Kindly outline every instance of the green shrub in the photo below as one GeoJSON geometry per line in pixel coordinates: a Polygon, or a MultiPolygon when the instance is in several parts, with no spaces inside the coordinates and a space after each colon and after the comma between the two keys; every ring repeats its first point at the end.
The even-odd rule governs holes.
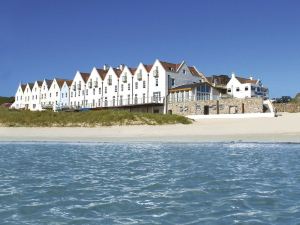
{"type": "Polygon", "coordinates": [[[0,107],[0,124],[3,126],[7,126],[14,127],[18,126],[31,127],[53,127],[51,126],[60,127],[75,127],[73,126],[79,127],[84,126],[88,127],[101,126],[122,125],[145,124],[150,125],[173,124],[179,123],[184,124],[190,124],[192,121],[185,117],[177,115],[171,115],[155,114],[131,112],[119,110],[105,110],[95,111],[73,112],[56,112],[50,111],[34,112],[26,110],[11,110],[4,108],[0,107]]]}

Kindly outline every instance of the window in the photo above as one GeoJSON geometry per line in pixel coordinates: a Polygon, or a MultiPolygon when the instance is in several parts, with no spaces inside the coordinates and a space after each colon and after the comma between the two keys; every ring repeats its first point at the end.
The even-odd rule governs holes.
{"type": "Polygon", "coordinates": [[[183,74],[186,74],[186,70],[184,68],[183,70],[183,74]]]}
{"type": "Polygon", "coordinates": [[[117,92],[118,88],[116,84],[115,87],[115,92],[117,92]]]}
{"type": "Polygon", "coordinates": [[[106,108],[108,105],[107,97],[105,97],[105,99],[104,104],[106,108]]]}
{"type": "Polygon", "coordinates": [[[62,92],[61,97],[64,98],[64,94],[62,92]]]}
{"type": "Polygon", "coordinates": [[[138,104],[138,97],[136,93],[134,99],[134,104],[138,104]]]}
{"type": "Polygon", "coordinates": [[[124,96],[120,95],[120,103],[118,104],[123,105],[123,97],[124,96]]]}
{"type": "Polygon", "coordinates": [[[95,95],[95,89],[93,89],[93,95],[95,95]]]}
{"type": "Polygon", "coordinates": [[[236,91],[239,92],[240,90],[239,86],[238,88],[237,86],[236,91]]]}
{"type": "Polygon", "coordinates": [[[135,89],[138,89],[138,82],[135,82],[135,89]]]}
{"type": "Polygon", "coordinates": [[[146,81],[143,81],[143,88],[146,88],[146,81]]]}
{"type": "MultiPolygon", "coordinates": [[[[86,89],[86,95],[88,95],[88,89],[86,89]]],[[[84,92],[83,91],[83,93],[84,93],[84,92]]]]}
{"type": "MultiPolygon", "coordinates": [[[[78,96],[80,96],[80,91],[78,91],[78,96]]],[[[76,98],[76,95],[75,96],[76,98]]]]}
{"type": "Polygon", "coordinates": [[[130,95],[128,95],[128,104],[130,104],[130,95]]]}
{"type": "Polygon", "coordinates": [[[113,106],[115,106],[115,96],[113,96],[113,106]]]}
{"type": "Polygon", "coordinates": [[[101,88],[99,88],[99,94],[101,94],[101,88]]]}
{"type": "Polygon", "coordinates": [[[130,90],[130,82],[128,85],[128,90],[130,90]]]}
{"type": "Polygon", "coordinates": [[[175,79],[173,78],[171,78],[171,85],[174,86],[175,84],[175,79]]]}
{"type": "Polygon", "coordinates": [[[105,93],[107,93],[107,87],[105,87],[105,93]]]}
{"type": "Polygon", "coordinates": [[[248,91],[248,86],[246,86],[245,89],[245,91],[248,91]]]}
{"type": "Polygon", "coordinates": [[[56,97],[58,97],[58,92],[56,92],[56,97]]]}
{"type": "Polygon", "coordinates": [[[145,103],[146,96],[144,92],[143,94],[143,98],[142,99],[143,103],[145,103]]]}
{"type": "Polygon", "coordinates": [[[122,83],[121,85],[121,91],[125,90],[124,89],[124,85],[122,83]]]}
{"type": "Polygon", "coordinates": [[[230,87],[227,91],[229,94],[231,91],[230,87]]]}
{"type": "Polygon", "coordinates": [[[49,95],[51,99],[51,92],[49,95]]]}
{"type": "Polygon", "coordinates": [[[66,92],[65,95],[66,99],[68,95],[66,92]]]}
{"type": "Polygon", "coordinates": [[[156,78],[155,82],[155,86],[158,86],[158,78],[156,78]]]}

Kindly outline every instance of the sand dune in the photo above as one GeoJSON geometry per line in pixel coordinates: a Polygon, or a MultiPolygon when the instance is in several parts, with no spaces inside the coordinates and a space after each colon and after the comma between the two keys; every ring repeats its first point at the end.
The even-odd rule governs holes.
{"type": "Polygon", "coordinates": [[[0,141],[44,141],[101,142],[120,142],[125,141],[138,142],[143,141],[184,142],[239,141],[274,142],[300,142],[300,113],[288,114],[290,113],[284,113],[275,118],[260,118],[238,119],[213,119],[197,121],[189,125],[184,125],[180,124],[174,125],[150,126],[141,125],[133,126],[118,126],[108,127],[86,128],[16,128],[0,127],[0,141]]]}

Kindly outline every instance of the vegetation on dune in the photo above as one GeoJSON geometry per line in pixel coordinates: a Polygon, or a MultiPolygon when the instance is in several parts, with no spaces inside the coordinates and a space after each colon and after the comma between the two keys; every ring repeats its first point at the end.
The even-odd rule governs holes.
{"type": "Polygon", "coordinates": [[[14,97],[4,97],[0,96],[0,105],[4,103],[13,103],[14,101],[14,97]]]}
{"type": "Polygon", "coordinates": [[[4,108],[0,108],[0,123],[2,126],[19,127],[89,127],[100,126],[123,125],[147,124],[148,125],[174,124],[178,123],[185,124],[190,124],[192,121],[185,117],[177,115],[173,115],[153,114],[132,112],[117,110],[116,111],[110,110],[95,111],[73,112],[56,112],[50,111],[34,112],[25,110],[21,111],[17,110],[11,110],[4,108]]]}

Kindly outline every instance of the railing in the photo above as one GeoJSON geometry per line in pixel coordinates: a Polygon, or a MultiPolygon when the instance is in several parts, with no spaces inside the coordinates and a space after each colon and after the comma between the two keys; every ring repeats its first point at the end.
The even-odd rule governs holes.
{"type": "Polygon", "coordinates": [[[93,102],[89,102],[86,104],[84,105],[80,105],[82,104],[70,107],[74,109],[85,108],[89,108],[108,107],[115,107],[134,106],[148,104],[163,104],[164,102],[164,98],[162,97],[136,98],[134,96],[133,100],[132,98],[128,99],[123,99],[107,100],[101,99],[100,104],[98,100],[95,101],[93,105],[93,102]]]}
{"type": "Polygon", "coordinates": [[[137,75],[137,79],[140,80],[142,80],[142,73],[138,73],[137,75]]]}

